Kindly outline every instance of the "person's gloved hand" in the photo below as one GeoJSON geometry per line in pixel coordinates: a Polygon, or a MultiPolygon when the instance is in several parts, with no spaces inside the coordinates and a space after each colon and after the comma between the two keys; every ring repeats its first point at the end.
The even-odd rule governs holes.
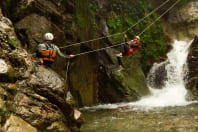
{"type": "Polygon", "coordinates": [[[76,56],[74,55],[69,55],[70,58],[74,58],[76,56]]]}
{"type": "Polygon", "coordinates": [[[124,37],[127,38],[127,35],[125,34],[124,33],[124,37]]]}

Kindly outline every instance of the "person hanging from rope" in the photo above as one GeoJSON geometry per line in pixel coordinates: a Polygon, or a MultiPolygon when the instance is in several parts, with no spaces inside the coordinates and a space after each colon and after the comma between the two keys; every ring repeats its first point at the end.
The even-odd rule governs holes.
{"type": "Polygon", "coordinates": [[[140,38],[141,37],[137,36],[132,40],[128,43],[127,40],[127,36],[125,33],[124,37],[125,41],[125,44],[121,45],[120,50],[120,54],[118,55],[117,56],[118,63],[120,66],[121,69],[123,66],[122,62],[121,61],[121,57],[126,56],[130,56],[135,54],[133,53],[141,48],[140,38]]]}
{"type": "Polygon", "coordinates": [[[134,52],[142,48],[141,45],[140,41],[140,37],[138,36],[136,36],[135,39],[131,40],[129,44],[132,48],[133,50],[133,55],[134,53],[134,52]]]}
{"type": "Polygon", "coordinates": [[[53,38],[54,40],[54,35],[51,33],[45,33],[44,37],[45,41],[45,42],[38,45],[37,50],[37,55],[40,60],[40,63],[48,66],[52,66],[51,65],[55,60],[56,54],[60,55],[60,56],[68,59],[73,58],[76,56],[71,54],[70,55],[66,55],[61,52],[59,48],[59,47],[52,43],[53,38]]]}

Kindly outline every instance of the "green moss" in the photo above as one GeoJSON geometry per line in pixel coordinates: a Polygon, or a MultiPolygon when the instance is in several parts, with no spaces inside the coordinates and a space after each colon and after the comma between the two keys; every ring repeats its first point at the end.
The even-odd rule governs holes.
{"type": "Polygon", "coordinates": [[[8,42],[10,46],[12,49],[16,49],[17,48],[17,44],[16,43],[13,39],[9,39],[8,42]]]}
{"type": "MultiPolygon", "coordinates": [[[[123,26],[123,18],[120,16],[115,14],[111,16],[109,18],[108,16],[107,23],[107,24],[110,30],[109,29],[110,34],[118,33],[123,32],[124,27],[123,26]]],[[[111,41],[114,45],[115,44],[119,43],[123,41],[123,35],[118,35],[120,36],[116,36],[112,38],[111,37],[111,41]]]]}
{"type": "MultiPolygon", "coordinates": [[[[10,28],[5,28],[6,33],[7,32],[11,32],[13,30],[10,28]]],[[[1,26],[0,28],[2,28],[1,26]]]]}
{"type": "Polygon", "coordinates": [[[76,17],[77,26],[79,27],[79,34],[81,41],[86,40],[93,38],[94,38],[95,35],[97,30],[96,17],[95,11],[97,6],[98,5],[96,5],[92,3],[87,0],[77,0],[76,17]]]}
{"type": "Polygon", "coordinates": [[[86,28],[87,24],[87,20],[89,13],[89,9],[84,7],[88,7],[88,1],[86,0],[82,1],[84,0],[77,0],[77,11],[76,15],[77,21],[78,26],[82,29],[86,28]]]}

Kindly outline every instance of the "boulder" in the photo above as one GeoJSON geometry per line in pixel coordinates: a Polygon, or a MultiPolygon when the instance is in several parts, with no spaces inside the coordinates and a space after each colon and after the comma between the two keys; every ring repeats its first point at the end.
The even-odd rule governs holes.
{"type": "MultiPolygon", "coordinates": [[[[28,82],[28,86],[29,86],[34,89],[35,92],[44,97],[48,99],[50,103],[54,104],[59,110],[60,108],[61,112],[64,116],[65,121],[67,122],[68,126],[71,130],[75,129],[75,131],[79,130],[81,125],[83,120],[81,121],[82,116],[80,119],[80,121],[75,119],[73,115],[74,113],[72,106],[66,102],[67,98],[67,92],[68,90],[65,83],[64,84],[64,79],[59,76],[61,75],[59,75],[50,68],[48,67],[42,66],[38,66],[40,67],[36,67],[35,73],[31,75],[30,79],[28,82]]],[[[57,111],[55,110],[54,110],[44,104],[45,107],[52,111],[57,111]]],[[[48,117],[51,118],[53,117],[48,117]]]]}
{"type": "Polygon", "coordinates": [[[37,132],[37,129],[32,126],[19,117],[12,115],[11,115],[9,119],[8,119],[3,127],[3,131],[10,132],[23,132],[21,131],[28,132],[37,132]]]}
{"type": "Polygon", "coordinates": [[[64,79],[62,78],[55,72],[50,68],[45,67],[43,66],[39,66],[41,67],[36,67],[36,68],[35,72],[36,71],[30,78],[31,78],[29,84],[34,87],[34,85],[36,89],[34,90],[41,92],[45,92],[46,94],[50,92],[55,96],[60,97],[64,97],[65,91],[67,91],[66,87],[64,86],[66,86],[64,82],[64,79]]]}

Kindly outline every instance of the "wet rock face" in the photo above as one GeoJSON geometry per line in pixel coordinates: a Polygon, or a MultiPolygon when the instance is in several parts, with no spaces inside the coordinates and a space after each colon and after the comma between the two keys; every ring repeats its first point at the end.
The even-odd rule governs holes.
{"type": "Polygon", "coordinates": [[[189,90],[191,98],[190,96],[190,98],[194,100],[197,100],[198,98],[198,66],[197,68],[198,60],[198,37],[196,36],[190,48],[190,51],[188,57],[188,62],[189,70],[187,83],[186,85],[188,90],[189,90]]]}
{"type": "MultiPolygon", "coordinates": [[[[114,11],[110,11],[113,1],[104,0],[100,1],[96,0],[95,1],[83,0],[38,0],[20,0],[16,1],[12,0],[10,1],[6,0],[1,2],[3,6],[4,12],[6,14],[11,18],[14,23],[18,36],[21,41],[21,45],[29,51],[34,52],[38,43],[44,42],[43,37],[44,33],[51,32],[54,34],[55,38],[53,42],[60,47],[73,43],[88,40],[102,36],[107,36],[109,33],[107,22],[108,13],[112,12],[114,11]],[[89,9],[94,8],[93,11],[89,9]]],[[[145,82],[145,77],[139,64],[138,66],[138,70],[135,69],[135,65],[127,69],[123,76],[113,74],[119,69],[114,51],[109,50],[81,56],[74,58],[71,62],[68,74],[68,83],[72,93],[79,106],[89,106],[94,105],[100,102],[115,102],[137,100],[138,97],[148,94],[148,88],[145,82]],[[126,74],[129,70],[130,74],[126,74]]],[[[71,53],[75,54],[111,45],[110,41],[108,39],[104,40],[96,41],[78,46],[61,49],[64,53],[71,53]]],[[[41,86],[38,82],[30,84],[40,94],[48,93],[57,99],[54,100],[59,100],[61,107],[62,101],[60,101],[55,94],[56,93],[63,98],[63,91],[56,89],[60,86],[49,87],[55,91],[51,93],[47,92],[48,87],[41,86]],[[39,89],[36,89],[38,85],[39,89]]],[[[65,78],[66,60],[59,57],[57,57],[55,62],[52,67],[57,73],[65,78]]],[[[134,65],[133,59],[130,59],[130,63],[126,65],[134,65]]],[[[42,77],[44,82],[48,79],[47,75],[42,77]]],[[[34,74],[35,78],[40,77],[40,75],[34,74]]],[[[134,61],[138,63],[139,59],[134,61]]],[[[36,69],[40,71],[42,69],[36,69]]],[[[46,71],[41,71],[42,73],[46,71]]],[[[51,80],[52,84],[53,80],[51,80]]]]}
{"type": "Polygon", "coordinates": [[[198,1],[194,1],[187,3],[188,4],[182,6],[178,8],[176,8],[169,12],[169,14],[165,17],[163,22],[164,30],[170,38],[182,40],[189,39],[193,39],[194,36],[197,35],[198,31],[198,1]],[[176,26],[177,26],[177,28],[173,28],[176,26]]]}
{"type": "Polygon", "coordinates": [[[73,131],[75,132],[80,131],[80,127],[82,122],[81,116],[75,119],[74,114],[74,110],[70,104],[65,101],[67,97],[66,94],[68,90],[63,78],[62,78],[55,72],[51,69],[46,67],[38,67],[35,65],[36,59],[32,59],[30,55],[26,51],[20,47],[20,42],[17,38],[14,31],[13,27],[6,22],[0,20],[0,25],[2,26],[0,29],[0,53],[1,57],[0,62],[0,109],[1,113],[0,118],[0,125],[2,126],[2,130],[10,132],[14,131],[18,132],[23,131],[29,131],[33,132],[40,131],[57,131],[55,132],[73,131]],[[25,60],[24,53],[28,58],[28,60],[25,60]]]}
{"type": "Polygon", "coordinates": [[[40,85],[40,89],[44,89],[44,91],[46,91],[50,89],[53,90],[53,93],[58,96],[63,96],[65,91],[67,91],[66,86],[65,88],[66,84],[63,81],[65,80],[62,78],[55,72],[49,68],[43,67],[37,67],[36,70],[35,74],[33,74],[29,83],[30,83],[30,85],[38,86],[37,87],[37,89],[40,85]]]}
{"type": "Polygon", "coordinates": [[[190,48],[190,51],[188,56],[188,60],[189,72],[189,76],[190,78],[195,76],[198,75],[198,69],[197,65],[198,61],[198,37],[196,36],[190,48]]]}
{"type": "Polygon", "coordinates": [[[153,66],[155,70],[150,69],[152,70],[148,76],[147,77],[147,81],[150,87],[151,86],[153,88],[161,89],[165,84],[165,82],[167,79],[167,70],[165,68],[168,62],[164,62],[166,63],[162,63],[162,65],[154,64],[154,66],[153,66]]]}

